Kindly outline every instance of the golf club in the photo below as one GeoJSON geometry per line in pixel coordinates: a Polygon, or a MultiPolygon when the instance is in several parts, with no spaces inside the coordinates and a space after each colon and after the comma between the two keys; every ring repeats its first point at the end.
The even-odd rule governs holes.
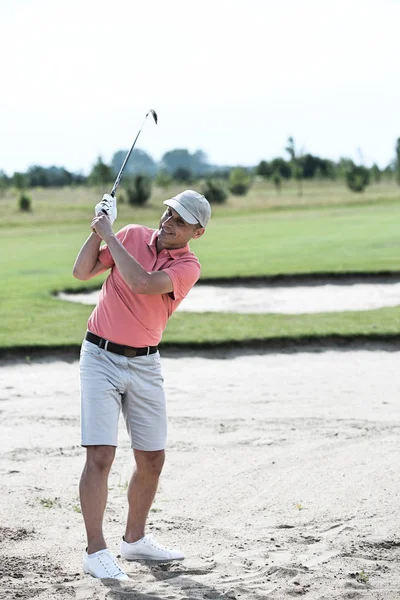
{"type": "Polygon", "coordinates": [[[147,118],[150,113],[157,125],[158,119],[157,114],[154,109],[150,109],[147,113],[141,127],[140,128],[132,145],[126,156],[118,174],[112,189],[110,195],[114,197],[118,186],[120,182],[124,169],[139,136],[147,118]]]}

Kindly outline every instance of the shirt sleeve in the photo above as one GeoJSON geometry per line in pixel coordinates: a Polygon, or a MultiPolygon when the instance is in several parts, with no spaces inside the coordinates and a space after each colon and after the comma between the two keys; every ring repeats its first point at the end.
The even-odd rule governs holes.
{"type": "MultiPolygon", "coordinates": [[[[107,244],[105,244],[99,249],[98,259],[105,267],[109,268],[113,267],[115,263],[107,244]]],[[[128,232],[128,226],[126,226],[117,232],[116,236],[119,241],[124,245],[128,232]]]]}
{"type": "Polygon", "coordinates": [[[173,292],[169,294],[172,299],[180,301],[183,300],[200,277],[200,265],[197,259],[189,259],[191,260],[176,261],[169,267],[165,271],[171,279],[173,284],[173,292]]]}

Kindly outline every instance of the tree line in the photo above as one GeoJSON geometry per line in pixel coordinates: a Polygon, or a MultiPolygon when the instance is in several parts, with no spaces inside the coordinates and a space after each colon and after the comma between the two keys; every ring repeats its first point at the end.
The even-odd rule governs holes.
{"type": "MultiPolygon", "coordinates": [[[[297,150],[294,137],[289,137],[285,149],[286,157],[277,157],[270,160],[263,160],[257,165],[250,167],[216,166],[209,163],[205,152],[198,150],[192,153],[185,149],[176,149],[166,152],[158,163],[148,153],[140,149],[134,149],[125,169],[124,179],[140,177],[142,188],[146,179],[150,179],[157,185],[165,187],[173,181],[190,184],[197,179],[201,178],[207,181],[211,190],[216,190],[218,181],[229,181],[229,189],[232,193],[245,194],[255,176],[271,181],[279,192],[284,181],[295,180],[301,196],[303,181],[316,179],[325,180],[344,179],[351,190],[361,192],[371,182],[378,182],[383,178],[395,178],[400,186],[400,137],[396,142],[394,158],[386,168],[380,169],[377,164],[367,167],[348,158],[340,158],[337,162],[297,150]]],[[[13,186],[21,190],[38,187],[60,187],[74,185],[105,185],[114,181],[127,153],[127,150],[120,150],[113,155],[109,165],[99,156],[88,175],[73,173],[62,167],[33,165],[25,172],[15,172],[11,177],[0,170],[0,189],[13,186]]]]}

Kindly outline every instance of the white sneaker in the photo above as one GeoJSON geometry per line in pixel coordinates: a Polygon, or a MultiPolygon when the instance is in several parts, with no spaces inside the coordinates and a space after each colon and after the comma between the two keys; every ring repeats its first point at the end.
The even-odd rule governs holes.
{"type": "Polygon", "coordinates": [[[166,547],[154,541],[151,535],[146,535],[136,542],[128,543],[123,539],[121,543],[120,550],[121,557],[129,561],[143,560],[159,562],[167,562],[184,559],[183,553],[178,550],[166,547]]]}
{"type": "Polygon", "coordinates": [[[120,567],[114,555],[107,549],[104,549],[90,555],[89,556],[85,550],[83,561],[83,569],[86,574],[89,574],[96,578],[102,579],[109,578],[125,581],[129,580],[128,576],[120,567]]]}

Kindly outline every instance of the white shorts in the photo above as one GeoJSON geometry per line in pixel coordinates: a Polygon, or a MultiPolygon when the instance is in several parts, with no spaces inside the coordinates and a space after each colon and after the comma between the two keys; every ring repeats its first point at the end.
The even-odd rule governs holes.
{"type": "Polygon", "coordinates": [[[166,444],[167,430],[167,419],[165,398],[159,353],[130,358],[107,351],[84,339],[82,346],[80,360],[81,410],[81,446],[102,445],[117,446],[119,416],[122,409],[132,448],[147,451],[163,450],[166,444]]]}

